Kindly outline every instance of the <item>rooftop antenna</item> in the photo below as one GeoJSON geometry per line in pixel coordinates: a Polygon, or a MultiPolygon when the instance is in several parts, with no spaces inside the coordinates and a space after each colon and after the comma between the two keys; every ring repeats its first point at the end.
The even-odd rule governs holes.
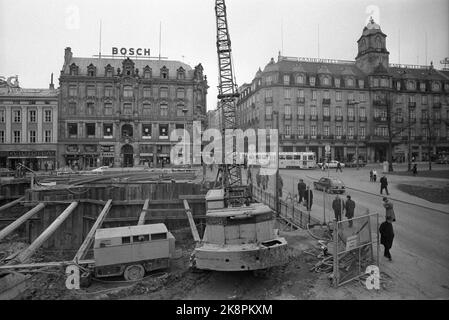
{"type": "Polygon", "coordinates": [[[102,37],[102,21],[100,18],[100,23],[99,38],[99,59],[101,59],[101,53],[102,37]]]}
{"type": "Polygon", "coordinates": [[[401,60],[401,52],[400,37],[400,30],[399,28],[398,35],[399,33],[398,38],[398,56],[399,64],[402,62],[400,62],[401,60]]]}
{"type": "Polygon", "coordinates": [[[320,27],[318,23],[318,31],[317,29],[318,35],[318,42],[317,46],[318,50],[318,58],[320,58],[320,27]]]}
{"type": "Polygon", "coordinates": [[[160,23],[159,42],[159,60],[161,60],[161,21],[160,23]]]}
{"type": "Polygon", "coordinates": [[[285,54],[284,53],[284,49],[283,36],[283,22],[281,19],[281,55],[285,54]]]}
{"type": "Polygon", "coordinates": [[[428,59],[427,54],[427,33],[425,30],[425,64],[427,67],[427,57],[428,59]]]}

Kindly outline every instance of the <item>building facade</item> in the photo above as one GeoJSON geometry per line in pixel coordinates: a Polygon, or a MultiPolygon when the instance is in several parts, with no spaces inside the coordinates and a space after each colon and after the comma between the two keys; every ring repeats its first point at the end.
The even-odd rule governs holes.
{"type": "Polygon", "coordinates": [[[50,89],[25,89],[18,87],[11,87],[4,83],[0,88],[0,168],[8,168],[14,170],[19,162],[36,171],[46,169],[51,170],[56,168],[56,161],[58,130],[57,120],[58,118],[58,90],[55,90],[53,84],[50,85],[50,89]]]}
{"type": "Polygon", "coordinates": [[[173,130],[186,128],[191,134],[193,121],[201,121],[204,126],[206,119],[206,111],[207,79],[200,64],[193,68],[181,62],[166,60],[134,59],[80,58],[74,57],[70,48],[66,48],[63,68],[60,75],[59,160],[61,164],[86,168],[101,166],[125,167],[139,165],[158,166],[171,163],[170,152],[172,147],[177,141],[170,141],[170,136],[173,130]]]}
{"type": "Polygon", "coordinates": [[[358,41],[358,54],[354,61],[347,61],[322,59],[278,57],[276,62],[273,58],[263,70],[259,69],[251,83],[241,86],[240,91],[241,95],[237,107],[239,125],[242,129],[251,128],[279,128],[281,151],[314,151],[320,161],[325,157],[325,145],[329,144],[331,148],[331,158],[342,161],[349,161],[357,157],[369,161],[382,161],[387,160],[390,140],[393,147],[393,158],[397,161],[408,161],[409,154],[417,160],[427,160],[430,155],[449,150],[449,73],[430,66],[393,65],[389,63],[389,53],[386,47],[386,36],[381,30],[380,26],[371,19],[358,41]]]}

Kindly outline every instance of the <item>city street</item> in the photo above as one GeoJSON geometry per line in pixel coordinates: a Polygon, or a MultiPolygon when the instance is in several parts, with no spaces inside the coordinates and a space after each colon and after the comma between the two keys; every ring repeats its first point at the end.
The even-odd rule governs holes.
{"type": "MultiPolygon", "coordinates": [[[[394,224],[395,239],[392,250],[393,262],[389,262],[382,257],[383,247],[381,251],[380,267],[391,276],[402,278],[421,291],[423,297],[432,298],[449,298],[449,252],[446,247],[449,242],[449,205],[437,204],[407,194],[397,189],[397,183],[405,183],[415,185],[430,183],[437,184],[449,183],[447,179],[399,176],[388,174],[390,197],[393,202],[397,221],[394,224]]],[[[367,208],[370,213],[379,213],[380,222],[384,220],[385,210],[382,206],[382,197],[379,193],[380,189],[379,178],[376,183],[369,181],[369,171],[371,167],[366,167],[359,170],[353,168],[343,169],[342,173],[330,170],[329,174],[342,180],[348,189],[346,193],[351,195],[356,204],[356,216],[365,215],[367,208]]],[[[299,178],[304,179],[305,183],[313,187],[313,182],[323,176],[328,176],[328,171],[314,170],[280,170],[283,181],[283,198],[287,199],[290,193],[297,193],[297,183],[299,178]]],[[[314,190],[314,201],[311,213],[315,218],[328,221],[333,218],[331,204],[336,195],[324,194],[320,191],[314,190]]],[[[382,173],[381,167],[376,167],[379,177],[382,173]]],[[[406,170],[404,167],[396,170],[406,170]]]]}

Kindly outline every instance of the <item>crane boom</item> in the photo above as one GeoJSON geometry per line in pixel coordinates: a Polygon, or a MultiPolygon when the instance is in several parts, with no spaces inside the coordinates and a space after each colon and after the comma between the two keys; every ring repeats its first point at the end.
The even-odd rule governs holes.
{"type": "Polygon", "coordinates": [[[218,182],[218,177],[221,173],[221,180],[222,186],[225,190],[225,197],[232,206],[241,205],[247,199],[247,190],[242,184],[241,165],[237,163],[236,145],[233,140],[233,137],[226,137],[226,130],[233,130],[237,129],[236,118],[236,101],[239,96],[238,90],[235,81],[233,71],[231,43],[228,27],[226,7],[225,0],[215,0],[216,21],[217,35],[217,48],[219,71],[219,83],[218,90],[219,108],[221,112],[222,147],[223,153],[222,163],[220,164],[217,176],[216,186],[218,182]],[[226,146],[232,145],[232,154],[226,154],[226,146]],[[233,163],[228,163],[230,158],[233,163]]]}

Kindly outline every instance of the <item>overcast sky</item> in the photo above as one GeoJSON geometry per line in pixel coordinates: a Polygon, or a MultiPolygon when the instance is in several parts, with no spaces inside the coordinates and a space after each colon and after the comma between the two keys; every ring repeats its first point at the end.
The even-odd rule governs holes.
{"type": "MultiPolygon", "coordinates": [[[[0,76],[19,75],[21,88],[48,87],[51,72],[55,73],[56,84],[63,63],[64,47],[71,46],[74,56],[89,57],[99,52],[99,21],[102,20],[102,54],[111,54],[111,47],[135,47],[150,48],[156,57],[159,53],[159,24],[162,23],[162,55],[172,60],[181,60],[193,66],[201,62],[209,79],[208,109],[215,109],[218,81],[214,0],[45,0],[0,0],[0,76]]],[[[276,58],[280,49],[285,56],[354,60],[357,53],[356,43],[371,14],[383,31],[387,36],[387,48],[390,52],[390,63],[415,64],[425,64],[427,50],[427,63],[434,62],[435,67],[441,68],[440,61],[449,55],[449,0],[391,0],[385,1],[367,0],[227,0],[228,19],[233,51],[235,72],[238,85],[251,81],[259,67],[263,69],[272,57],[276,58]]]]}

